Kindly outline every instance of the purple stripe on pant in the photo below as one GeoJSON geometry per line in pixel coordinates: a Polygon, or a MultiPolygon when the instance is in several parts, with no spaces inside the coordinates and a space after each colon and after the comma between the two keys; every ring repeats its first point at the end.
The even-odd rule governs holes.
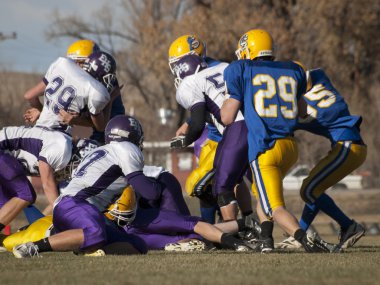
{"type": "Polygon", "coordinates": [[[228,191],[232,191],[236,184],[240,183],[243,176],[249,165],[248,162],[248,151],[247,132],[248,132],[245,121],[238,121],[226,127],[224,131],[222,140],[219,143],[216,152],[214,163],[215,174],[214,179],[213,192],[214,196],[224,193],[228,191]]]}
{"type": "Polygon", "coordinates": [[[1,193],[0,196],[0,207],[1,207],[12,198],[16,197],[29,202],[34,203],[36,199],[36,194],[31,183],[27,178],[26,174],[21,162],[12,156],[4,153],[0,151],[0,183],[1,187],[0,189],[1,193]]]}
{"type": "Polygon", "coordinates": [[[143,239],[146,242],[149,249],[163,249],[166,244],[179,241],[180,240],[190,238],[202,239],[202,237],[194,233],[194,226],[202,219],[198,217],[188,216],[182,215],[176,212],[158,209],[144,209],[138,208],[136,218],[132,225],[124,227],[125,231],[128,233],[136,235],[143,239]]]}
{"type": "Polygon", "coordinates": [[[82,250],[100,248],[104,245],[119,241],[128,242],[132,244],[137,249],[142,253],[146,253],[146,248],[145,243],[138,238],[127,234],[123,231],[118,229],[115,225],[107,222],[105,217],[97,208],[86,201],[69,196],[66,196],[55,206],[53,214],[53,223],[58,232],[74,229],[83,229],[84,235],[84,242],[80,249],[82,250]]]}

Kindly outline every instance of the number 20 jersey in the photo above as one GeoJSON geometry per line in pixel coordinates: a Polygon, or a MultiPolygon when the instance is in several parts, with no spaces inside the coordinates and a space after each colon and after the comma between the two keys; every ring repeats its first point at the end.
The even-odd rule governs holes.
{"type": "MultiPolygon", "coordinates": [[[[177,90],[176,97],[177,102],[184,108],[191,111],[191,109],[199,104],[206,104],[206,109],[210,114],[213,123],[220,133],[223,134],[224,126],[221,121],[220,114],[220,110],[225,100],[225,86],[223,77],[223,73],[228,64],[226,63],[220,63],[218,64],[204,69],[197,73],[184,78],[177,90]]],[[[236,121],[239,121],[244,119],[243,115],[239,112],[236,121]]]]}
{"type": "Polygon", "coordinates": [[[71,59],[60,57],[54,63],[53,61],[43,79],[46,85],[44,97],[44,107],[35,125],[49,127],[55,129],[62,129],[70,132],[70,129],[60,124],[59,110],[63,109],[68,112],[75,112],[79,113],[86,108],[93,115],[99,114],[110,101],[110,96],[106,88],[98,81],[81,68],[71,59]]]}
{"type": "Polygon", "coordinates": [[[244,116],[248,128],[249,158],[250,162],[256,159],[259,154],[264,152],[272,147],[277,139],[293,136],[293,130],[295,126],[298,112],[297,105],[297,99],[306,92],[306,74],[301,66],[291,61],[265,61],[239,60],[230,64],[226,69],[224,73],[224,77],[227,87],[227,92],[231,98],[235,99],[241,102],[244,107],[244,116]]]}

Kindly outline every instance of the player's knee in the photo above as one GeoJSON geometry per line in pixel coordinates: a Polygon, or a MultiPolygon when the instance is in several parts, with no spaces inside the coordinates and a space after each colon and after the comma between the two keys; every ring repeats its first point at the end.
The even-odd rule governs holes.
{"type": "Polygon", "coordinates": [[[223,207],[228,205],[230,204],[237,203],[237,202],[236,198],[233,192],[227,191],[229,192],[225,192],[218,194],[217,198],[217,202],[219,207],[223,207]]]}

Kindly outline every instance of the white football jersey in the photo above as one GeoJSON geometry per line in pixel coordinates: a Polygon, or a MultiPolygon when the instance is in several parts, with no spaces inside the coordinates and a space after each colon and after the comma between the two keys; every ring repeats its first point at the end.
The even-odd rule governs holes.
{"type": "Polygon", "coordinates": [[[165,172],[169,172],[164,167],[160,166],[145,165],[143,169],[143,172],[145,176],[150,177],[157,179],[160,175],[161,174],[165,172]]]}
{"type": "MultiPolygon", "coordinates": [[[[220,133],[223,134],[224,126],[221,121],[220,114],[220,110],[223,104],[226,99],[225,94],[226,88],[223,76],[224,69],[228,66],[228,63],[221,63],[207,68],[195,74],[188,76],[181,81],[176,93],[176,100],[182,107],[190,111],[194,105],[205,102],[207,111],[210,113],[213,123],[220,133]]],[[[235,121],[244,120],[243,114],[239,111],[235,121]]]]}
{"type": "Polygon", "coordinates": [[[100,211],[104,211],[115,199],[121,195],[125,187],[129,185],[125,176],[134,172],[143,171],[144,163],[143,155],[140,149],[132,143],[126,142],[113,142],[97,148],[85,156],[76,169],[69,184],[61,190],[61,195],[54,204],[59,203],[60,197],[67,196],[73,196],[86,200],[97,207],[100,211]]]}
{"type": "Polygon", "coordinates": [[[70,133],[71,128],[66,125],[60,125],[59,109],[79,113],[87,108],[90,113],[95,115],[101,112],[110,100],[110,96],[105,86],[95,79],[80,67],[72,60],[63,57],[59,57],[56,61],[51,64],[43,79],[46,85],[44,97],[44,105],[41,114],[35,125],[48,127],[56,129],[62,129],[70,133]]]}
{"type": "Polygon", "coordinates": [[[28,127],[22,126],[20,127],[5,127],[0,132],[0,149],[10,154],[19,160],[25,168],[27,175],[39,175],[38,162],[39,160],[43,160],[48,164],[56,171],[63,169],[67,165],[71,158],[72,148],[72,141],[71,137],[61,132],[42,127],[28,127]]]}

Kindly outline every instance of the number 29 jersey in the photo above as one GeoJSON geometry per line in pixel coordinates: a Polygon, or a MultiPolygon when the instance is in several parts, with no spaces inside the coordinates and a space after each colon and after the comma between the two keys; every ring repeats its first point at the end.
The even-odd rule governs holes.
{"type": "Polygon", "coordinates": [[[86,109],[93,115],[99,114],[110,101],[110,96],[107,90],[104,86],[76,64],[73,60],[63,57],[59,57],[56,61],[51,64],[43,79],[46,85],[44,97],[44,105],[39,118],[36,123],[37,126],[43,126],[66,131],[70,133],[70,127],[61,124],[59,114],[59,110],[64,110],[67,112],[75,112],[79,113],[86,109]]]}
{"type": "Polygon", "coordinates": [[[272,147],[277,139],[293,136],[293,130],[295,126],[298,113],[297,104],[298,98],[306,92],[306,76],[305,72],[301,66],[291,61],[265,61],[239,60],[230,64],[224,71],[224,77],[227,87],[227,93],[233,98],[241,102],[244,107],[244,116],[248,130],[249,158],[250,162],[256,159],[259,154],[264,152],[272,147]]]}

